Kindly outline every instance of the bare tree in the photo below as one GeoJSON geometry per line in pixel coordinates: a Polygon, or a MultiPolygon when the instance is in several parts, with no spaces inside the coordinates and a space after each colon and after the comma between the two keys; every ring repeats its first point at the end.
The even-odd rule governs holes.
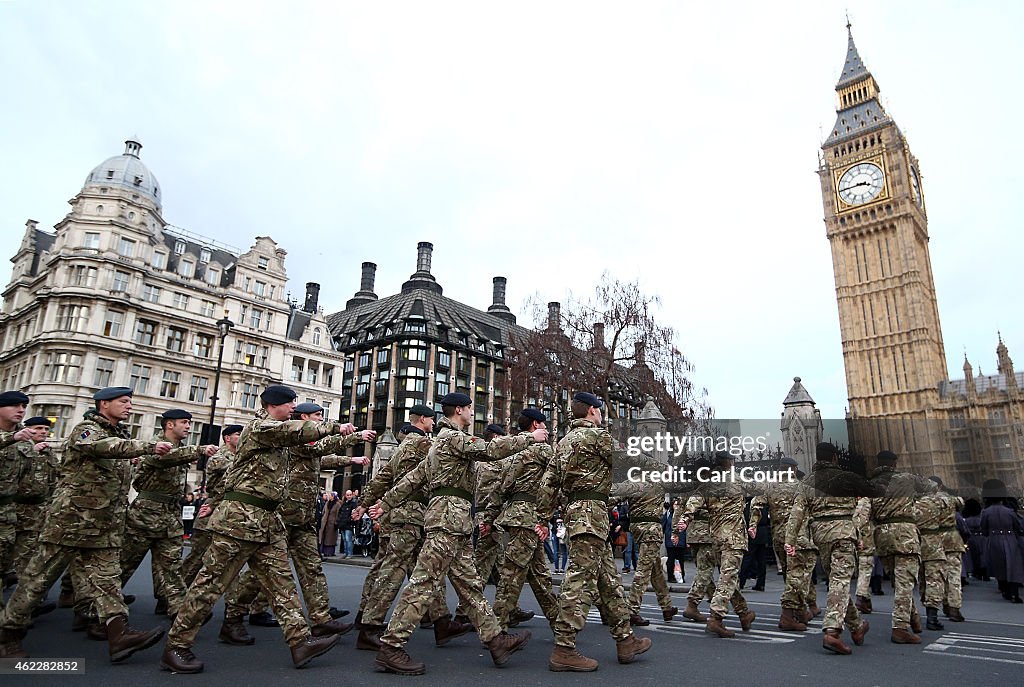
{"type": "MultiPolygon", "coordinates": [[[[675,432],[686,432],[706,425],[714,415],[706,400],[706,391],[695,387],[691,379],[693,366],[677,347],[675,330],[658,319],[661,298],[644,293],[637,282],[621,282],[605,272],[589,297],[577,298],[571,294],[564,307],[557,303],[548,303],[546,317],[538,299],[531,299],[536,328],[513,342],[509,368],[510,398],[548,408],[565,418],[572,393],[583,390],[595,393],[609,403],[609,408],[640,408],[648,396],[653,398],[675,432]]],[[[621,429],[630,430],[617,418],[612,418],[621,429]]]]}

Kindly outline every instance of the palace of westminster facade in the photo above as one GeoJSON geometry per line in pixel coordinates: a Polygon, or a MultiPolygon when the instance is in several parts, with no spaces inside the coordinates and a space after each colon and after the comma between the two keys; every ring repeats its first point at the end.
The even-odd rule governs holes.
{"type": "MultiPolygon", "coordinates": [[[[417,246],[416,268],[399,293],[379,299],[374,290],[375,264],[362,263],[359,288],[342,311],[325,315],[318,304],[319,285],[308,282],[301,305],[287,297],[286,252],[268,237],[260,237],[244,252],[171,225],[162,218],[161,186],[142,161],[139,141],[127,140],[125,152],[96,166],[70,204],[71,210],[50,232],[28,220],[0,311],[0,388],[25,390],[32,398],[32,412],[55,419],[54,436],[62,437],[90,405],[97,387],[124,384],[135,388],[135,410],[128,424],[133,436],[150,436],[158,427],[158,416],[170,407],[184,407],[194,414],[194,442],[208,421],[218,355],[224,346],[216,425],[245,421],[258,406],[259,393],[270,382],[293,385],[301,399],[321,403],[330,415],[380,430],[399,426],[414,403],[433,403],[448,391],[463,391],[475,398],[475,432],[491,422],[505,423],[520,405],[506,396],[506,357],[513,340],[525,332],[505,303],[505,277],[494,277],[492,302],[485,311],[446,297],[430,269],[433,246],[425,241],[417,246]]],[[[1024,373],[1015,372],[1005,343],[998,338],[996,375],[975,376],[965,360],[963,379],[949,380],[928,247],[927,211],[920,167],[902,133],[877,100],[878,84],[862,62],[851,35],[839,84],[836,123],[823,145],[819,168],[827,237],[832,249],[852,435],[864,454],[888,447],[902,454],[919,473],[940,475],[948,484],[975,489],[988,477],[1000,478],[1014,491],[1024,489],[1024,373]]],[[[642,403],[615,403],[612,418],[635,423],[642,403]]]]}

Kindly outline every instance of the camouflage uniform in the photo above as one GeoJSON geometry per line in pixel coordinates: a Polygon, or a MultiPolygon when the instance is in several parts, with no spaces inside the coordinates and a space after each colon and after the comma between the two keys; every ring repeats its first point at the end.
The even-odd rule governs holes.
{"type": "Polygon", "coordinates": [[[72,429],[65,448],[61,474],[39,537],[39,544],[0,619],[0,627],[17,630],[28,626],[32,609],[71,562],[78,557],[81,571],[75,579],[76,591],[92,601],[101,622],[128,612],[121,593],[120,574],[120,549],[123,538],[131,469],[127,460],[154,452],[155,443],[131,440],[123,425],[114,425],[94,410],[89,410],[81,422],[72,429]]]}
{"type": "Polygon", "coordinates": [[[122,586],[126,586],[148,552],[152,552],[153,575],[159,595],[167,600],[169,616],[175,615],[184,599],[185,585],[182,576],[182,543],[184,531],[181,515],[182,509],[180,504],[187,477],[188,465],[203,455],[201,447],[182,445],[160,433],[153,438],[154,442],[167,441],[175,445],[174,449],[165,455],[146,455],[140,463],[133,484],[138,495],[127,511],[125,544],[121,550],[122,586]]]}
{"type": "MultiPolygon", "coordinates": [[[[695,498],[689,499],[679,519],[689,524],[700,504],[707,509],[710,517],[710,532],[719,557],[719,580],[710,604],[712,613],[719,617],[725,617],[730,603],[737,616],[744,616],[749,610],[745,599],[739,589],[738,574],[743,555],[747,548],[748,534],[744,511],[747,495],[760,495],[762,490],[751,484],[738,483],[731,480],[719,483],[705,482],[700,484],[695,498]]],[[[750,514],[751,522],[760,520],[761,506],[752,506],[750,514]]]]}
{"type": "MultiPolygon", "coordinates": [[[[940,492],[917,499],[918,515],[917,524],[920,537],[923,585],[921,592],[922,601],[927,608],[936,609],[947,603],[948,587],[947,572],[948,566],[944,540],[946,515],[950,512],[955,513],[958,503],[962,505],[962,499],[940,492]]],[[[958,551],[956,572],[957,590],[955,596],[957,603],[948,602],[949,606],[960,607],[960,572],[958,551]]],[[[959,539],[954,522],[952,534],[959,539]]]]}
{"type": "Polygon", "coordinates": [[[665,576],[661,572],[661,551],[665,538],[659,511],[663,510],[666,491],[659,483],[639,481],[613,484],[610,495],[613,500],[629,499],[630,530],[639,548],[638,559],[628,600],[632,614],[639,615],[644,593],[649,582],[653,586],[659,606],[664,611],[672,610],[672,601],[665,576]]]}
{"type": "Polygon", "coordinates": [[[767,505],[772,527],[773,547],[779,567],[784,576],[784,589],[780,601],[782,608],[796,611],[799,618],[803,611],[817,607],[816,591],[812,582],[812,574],[817,558],[817,550],[810,536],[810,530],[806,527],[797,533],[796,544],[796,554],[790,558],[784,550],[786,528],[792,512],[793,505],[801,488],[800,483],[793,481],[781,481],[768,484],[766,495],[754,499],[751,505],[767,505]]]}
{"type": "Polygon", "coordinates": [[[37,452],[31,442],[20,442],[16,445],[22,461],[21,473],[15,498],[16,510],[16,538],[13,553],[14,570],[19,576],[23,574],[30,558],[37,547],[38,537],[44,521],[48,503],[57,479],[58,471],[55,458],[51,451],[37,452]]]}
{"type": "MultiPolygon", "coordinates": [[[[406,577],[411,574],[423,543],[424,514],[429,494],[423,489],[418,489],[408,498],[382,515],[380,546],[377,559],[366,577],[360,608],[363,612],[362,621],[364,625],[381,626],[406,577]]],[[[411,430],[391,457],[364,487],[361,497],[360,506],[367,509],[378,501],[399,479],[413,470],[428,455],[432,440],[424,434],[411,430]]],[[[428,606],[426,613],[432,621],[449,614],[442,585],[428,606]]]]}
{"type": "Polygon", "coordinates": [[[338,422],[278,421],[270,418],[266,411],[260,411],[242,431],[234,460],[224,479],[225,494],[208,522],[213,541],[203,557],[203,566],[186,595],[185,601],[168,634],[167,649],[187,649],[191,647],[207,614],[246,562],[270,592],[270,601],[288,644],[293,647],[306,641],[311,635],[300,604],[287,557],[284,526],[276,508],[286,498],[287,484],[288,449],[339,432],[341,426],[338,422]]]}
{"type": "Polygon", "coordinates": [[[829,578],[827,609],[822,621],[823,630],[841,630],[844,622],[851,633],[859,630],[863,621],[850,596],[850,585],[856,570],[858,533],[852,518],[860,496],[870,494],[871,489],[865,480],[829,462],[818,461],[804,480],[795,500],[786,531],[785,544],[795,546],[802,532],[809,522],[812,541],[817,546],[824,571],[829,578]]]}
{"type": "Polygon", "coordinates": [[[18,491],[19,481],[23,468],[23,462],[21,445],[27,442],[15,442],[14,435],[24,427],[18,423],[11,432],[0,432],[0,574],[13,569],[17,524],[17,510],[15,501],[18,491]]]}
{"type": "Polygon", "coordinates": [[[898,472],[891,466],[881,466],[873,471],[869,477],[878,496],[871,498],[871,518],[874,524],[874,536],[876,553],[893,580],[894,593],[892,619],[892,629],[897,630],[909,630],[912,618],[918,616],[913,597],[913,589],[918,577],[921,549],[916,523],[918,515],[917,497],[935,490],[934,484],[910,473],[898,472]]]}
{"type": "Polygon", "coordinates": [[[610,525],[607,509],[615,457],[613,438],[608,431],[585,419],[576,419],[571,422],[569,431],[560,441],[543,477],[537,499],[537,523],[547,526],[560,491],[567,500],[563,516],[568,542],[569,560],[558,598],[558,614],[553,628],[555,646],[573,650],[576,645],[576,635],[584,628],[591,604],[597,604],[604,608],[612,636],[618,642],[629,639],[633,635],[629,622],[630,612],[615,563],[611,546],[607,541],[610,525]]]}
{"type": "Polygon", "coordinates": [[[714,571],[718,564],[717,551],[710,533],[710,516],[703,504],[703,500],[700,496],[694,495],[688,498],[683,508],[677,509],[672,525],[673,531],[675,532],[685,510],[691,505],[692,519],[686,530],[686,545],[692,550],[696,571],[688,595],[688,602],[698,605],[704,599],[710,600],[714,597],[716,586],[713,577],[714,571]]]}
{"type": "Polygon", "coordinates": [[[208,524],[213,512],[221,501],[224,491],[224,478],[234,459],[235,454],[225,443],[208,461],[206,467],[206,486],[207,498],[204,504],[210,506],[211,514],[195,520],[193,527],[193,534],[190,540],[191,550],[182,565],[183,580],[187,586],[191,586],[202,566],[203,557],[212,542],[212,536],[208,529],[208,524]]]}
{"type": "Polygon", "coordinates": [[[874,540],[874,532],[875,528],[868,516],[870,509],[870,499],[862,499],[863,506],[859,503],[857,508],[867,512],[863,514],[854,513],[857,518],[860,541],[863,547],[858,552],[858,569],[855,593],[857,597],[870,597],[870,585],[876,552],[874,540]]]}
{"type": "Polygon", "coordinates": [[[945,584],[945,604],[954,609],[959,609],[962,604],[962,588],[961,584],[962,556],[966,546],[956,527],[956,512],[964,507],[964,500],[943,491],[939,493],[946,499],[939,527],[942,537],[942,547],[945,553],[946,565],[944,570],[945,584]]]}
{"type": "MultiPolygon", "coordinates": [[[[557,615],[557,600],[553,592],[548,562],[543,544],[534,529],[536,522],[536,494],[553,452],[547,443],[537,443],[510,457],[483,515],[483,520],[505,530],[510,535],[498,573],[498,586],[493,610],[502,628],[507,629],[518,602],[524,584],[527,580],[548,622],[553,623],[557,615]]],[[[530,432],[523,431],[518,436],[529,436],[530,432]]]]}
{"type": "Polygon", "coordinates": [[[533,438],[520,436],[502,437],[486,442],[456,427],[447,417],[438,422],[439,431],[426,459],[398,482],[382,499],[387,510],[391,510],[421,490],[429,490],[431,496],[424,518],[426,537],[408,584],[402,592],[386,631],[380,638],[381,643],[394,648],[402,648],[443,586],[443,577],[448,576],[481,640],[485,643],[500,635],[501,629],[483,593],[483,584],[473,563],[471,541],[473,523],[470,515],[475,461],[494,461],[510,455],[533,443],[533,438]]]}
{"type": "MultiPolygon", "coordinates": [[[[335,435],[301,446],[288,448],[288,483],[286,497],[278,510],[286,530],[287,550],[295,569],[311,625],[320,625],[331,621],[329,592],[318,547],[315,520],[316,501],[319,495],[318,482],[321,469],[335,469],[353,464],[350,456],[332,455],[363,442],[361,435],[354,433],[347,436],[335,435]]],[[[251,568],[239,578],[237,586],[227,595],[225,617],[238,618],[249,612],[261,612],[266,606],[250,608],[259,595],[262,583],[251,568]]]]}

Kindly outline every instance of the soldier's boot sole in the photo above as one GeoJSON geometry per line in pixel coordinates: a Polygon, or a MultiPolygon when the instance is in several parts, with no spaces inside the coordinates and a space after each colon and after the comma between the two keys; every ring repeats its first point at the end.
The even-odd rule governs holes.
{"type": "Polygon", "coordinates": [[[150,648],[160,641],[164,634],[163,628],[156,628],[145,633],[142,640],[138,643],[132,646],[125,647],[111,654],[109,659],[113,663],[117,663],[125,660],[137,652],[150,648]]]}

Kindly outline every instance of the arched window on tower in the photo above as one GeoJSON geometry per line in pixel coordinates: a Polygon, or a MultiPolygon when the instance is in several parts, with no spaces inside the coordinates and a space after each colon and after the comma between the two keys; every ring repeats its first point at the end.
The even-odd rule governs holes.
{"type": "Polygon", "coordinates": [[[313,345],[320,345],[321,341],[321,329],[318,327],[314,328],[312,340],[313,345]]]}

